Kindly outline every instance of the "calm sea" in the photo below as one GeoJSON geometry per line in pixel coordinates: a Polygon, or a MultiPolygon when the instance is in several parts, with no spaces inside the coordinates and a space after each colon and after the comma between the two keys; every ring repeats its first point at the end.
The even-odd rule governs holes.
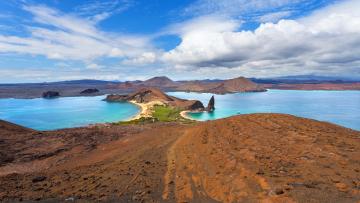
{"type": "Polygon", "coordinates": [[[24,126],[38,130],[51,130],[65,128],[84,126],[89,124],[119,121],[128,119],[137,114],[141,110],[136,106],[128,102],[120,103],[109,103],[101,100],[106,96],[96,96],[94,97],[64,97],[53,99],[44,99],[40,98],[32,99],[0,99],[0,119],[12,122],[24,126]]]}
{"type": "MultiPolygon", "coordinates": [[[[311,91],[289,90],[270,90],[266,92],[256,93],[241,93],[221,95],[215,95],[215,104],[216,110],[211,113],[190,113],[189,116],[197,120],[213,120],[239,114],[260,113],[283,113],[330,122],[350,128],[360,130],[360,91],[311,91]]],[[[170,92],[169,94],[180,98],[191,99],[196,99],[202,101],[206,106],[212,94],[200,93],[170,92]]]]}
{"type": "MultiPolygon", "coordinates": [[[[195,119],[203,121],[227,117],[238,114],[261,113],[285,113],[318,120],[331,122],[340,125],[354,129],[360,130],[360,91],[309,91],[287,90],[269,90],[268,92],[254,93],[242,93],[222,95],[215,95],[215,102],[216,110],[211,113],[191,113],[188,115],[195,119]]],[[[95,97],[65,97],[54,99],[0,99],[0,119],[6,120],[24,126],[39,130],[48,130],[84,126],[90,124],[126,120],[139,113],[139,108],[133,104],[127,103],[109,103],[101,100],[106,96],[97,96],[95,97]]],[[[182,98],[200,100],[206,105],[212,94],[200,93],[171,92],[168,94],[182,98]]]]}

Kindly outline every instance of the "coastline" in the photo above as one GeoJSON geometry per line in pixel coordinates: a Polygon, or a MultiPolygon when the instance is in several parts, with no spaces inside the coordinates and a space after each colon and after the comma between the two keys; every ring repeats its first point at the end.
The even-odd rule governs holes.
{"type": "Polygon", "coordinates": [[[186,119],[187,119],[194,121],[198,121],[188,116],[187,113],[192,112],[187,110],[186,111],[182,111],[180,112],[180,116],[181,116],[186,119]]]}
{"type": "MultiPolygon", "coordinates": [[[[156,105],[162,105],[166,104],[162,102],[157,100],[158,101],[154,101],[147,103],[139,103],[134,100],[130,100],[132,101],[127,101],[139,107],[140,108],[140,112],[136,115],[125,121],[130,121],[139,119],[142,117],[152,117],[153,107],[156,105]]],[[[192,111],[186,110],[180,112],[180,116],[186,119],[194,121],[198,121],[197,120],[193,119],[186,114],[192,111]]]]}
{"type": "Polygon", "coordinates": [[[146,103],[139,103],[134,100],[130,100],[132,101],[127,101],[133,104],[138,106],[140,108],[140,112],[136,115],[125,121],[130,121],[140,119],[142,117],[152,117],[152,110],[153,106],[158,105],[164,105],[164,103],[160,101],[154,101],[146,103]]]}

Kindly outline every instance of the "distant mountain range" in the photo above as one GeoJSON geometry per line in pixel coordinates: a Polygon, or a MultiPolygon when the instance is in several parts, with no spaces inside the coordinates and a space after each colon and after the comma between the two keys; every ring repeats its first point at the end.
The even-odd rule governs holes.
{"type": "Polygon", "coordinates": [[[137,81],[132,82],[128,81],[124,83],[111,85],[110,84],[111,88],[122,89],[127,89],[125,90],[134,89],[132,90],[149,87],[154,87],[159,88],[163,90],[170,91],[177,91],[200,92],[222,94],[228,93],[243,92],[255,92],[266,91],[266,89],[250,80],[243,77],[240,77],[228,80],[211,80],[181,81],[174,81],[165,76],[155,77],[141,82],[137,81]]]}
{"type": "Polygon", "coordinates": [[[305,90],[360,90],[360,80],[346,78],[306,75],[301,76],[290,76],[274,78],[268,78],[264,79],[239,77],[232,79],[224,80],[218,79],[208,80],[190,80],[174,81],[165,76],[154,77],[144,81],[137,80],[135,81],[127,81],[123,82],[117,81],[89,80],[90,79],[79,80],[37,83],[7,84],[0,84],[0,98],[33,98],[40,97],[44,92],[51,91],[59,92],[59,96],[84,96],[81,92],[88,89],[95,89],[100,90],[86,95],[89,96],[111,94],[119,94],[128,93],[142,88],[155,87],[165,91],[175,91],[196,92],[220,94],[243,92],[260,92],[269,89],[305,90]]]}
{"type": "MultiPolygon", "coordinates": [[[[169,78],[165,76],[157,76],[144,81],[139,80],[129,81],[123,81],[115,80],[111,81],[90,79],[74,80],[63,81],[51,82],[29,83],[12,83],[0,84],[0,85],[49,85],[53,84],[62,85],[75,85],[84,84],[88,85],[111,84],[120,84],[127,83],[138,84],[142,84],[152,86],[172,86],[176,85],[180,83],[194,83],[198,82],[203,83],[220,83],[225,81],[228,79],[213,79],[191,80],[184,80],[174,81],[169,78]]],[[[284,82],[289,83],[301,83],[322,82],[341,83],[356,82],[360,82],[360,78],[341,77],[331,76],[304,75],[297,75],[293,76],[288,76],[265,78],[247,78],[256,83],[264,84],[275,83],[280,83],[284,82]]],[[[243,78],[242,76],[238,78],[243,78]]]]}

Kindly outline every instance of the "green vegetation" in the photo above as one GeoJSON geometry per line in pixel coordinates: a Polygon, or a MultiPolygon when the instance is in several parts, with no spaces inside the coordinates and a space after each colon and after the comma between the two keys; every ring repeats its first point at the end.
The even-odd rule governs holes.
{"type": "Polygon", "coordinates": [[[116,123],[114,123],[119,125],[128,124],[141,124],[159,122],[157,121],[164,122],[174,122],[178,121],[184,123],[193,123],[194,121],[187,119],[184,118],[180,115],[181,109],[175,108],[168,106],[159,105],[155,105],[153,109],[152,117],[142,117],[138,119],[129,121],[124,121],[116,123]]]}
{"type": "Polygon", "coordinates": [[[152,115],[155,118],[160,121],[164,122],[177,121],[182,119],[181,115],[180,114],[181,110],[179,109],[173,108],[168,106],[164,106],[156,105],[154,107],[154,111],[152,115]]]}
{"type": "Polygon", "coordinates": [[[118,125],[136,124],[140,124],[153,123],[159,121],[154,118],[150,117],[141,117],[141,118],[128,121],[121,121],[113,124],[118,125]]]}

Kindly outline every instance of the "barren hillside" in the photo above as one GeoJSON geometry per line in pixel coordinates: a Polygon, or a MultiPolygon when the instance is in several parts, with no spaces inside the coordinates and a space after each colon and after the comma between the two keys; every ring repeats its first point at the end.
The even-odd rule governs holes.
{"type": "Polygon", "coordinates": [[[331,124],[282,114],[254,114],[239,116],[207,122],[185,125],[177,123],[158,123],[142,125],[107,125],[45,132],[4,130],[3,124],[0,131],[1,152],[13,155],[11,159],[2,162],[0,169],[0,201],[29,200],[109,200],[139,202],[254,202],[262,201],[275,202],[358,202],[360,198],[360,150],[360,132],[331,124]]]}

